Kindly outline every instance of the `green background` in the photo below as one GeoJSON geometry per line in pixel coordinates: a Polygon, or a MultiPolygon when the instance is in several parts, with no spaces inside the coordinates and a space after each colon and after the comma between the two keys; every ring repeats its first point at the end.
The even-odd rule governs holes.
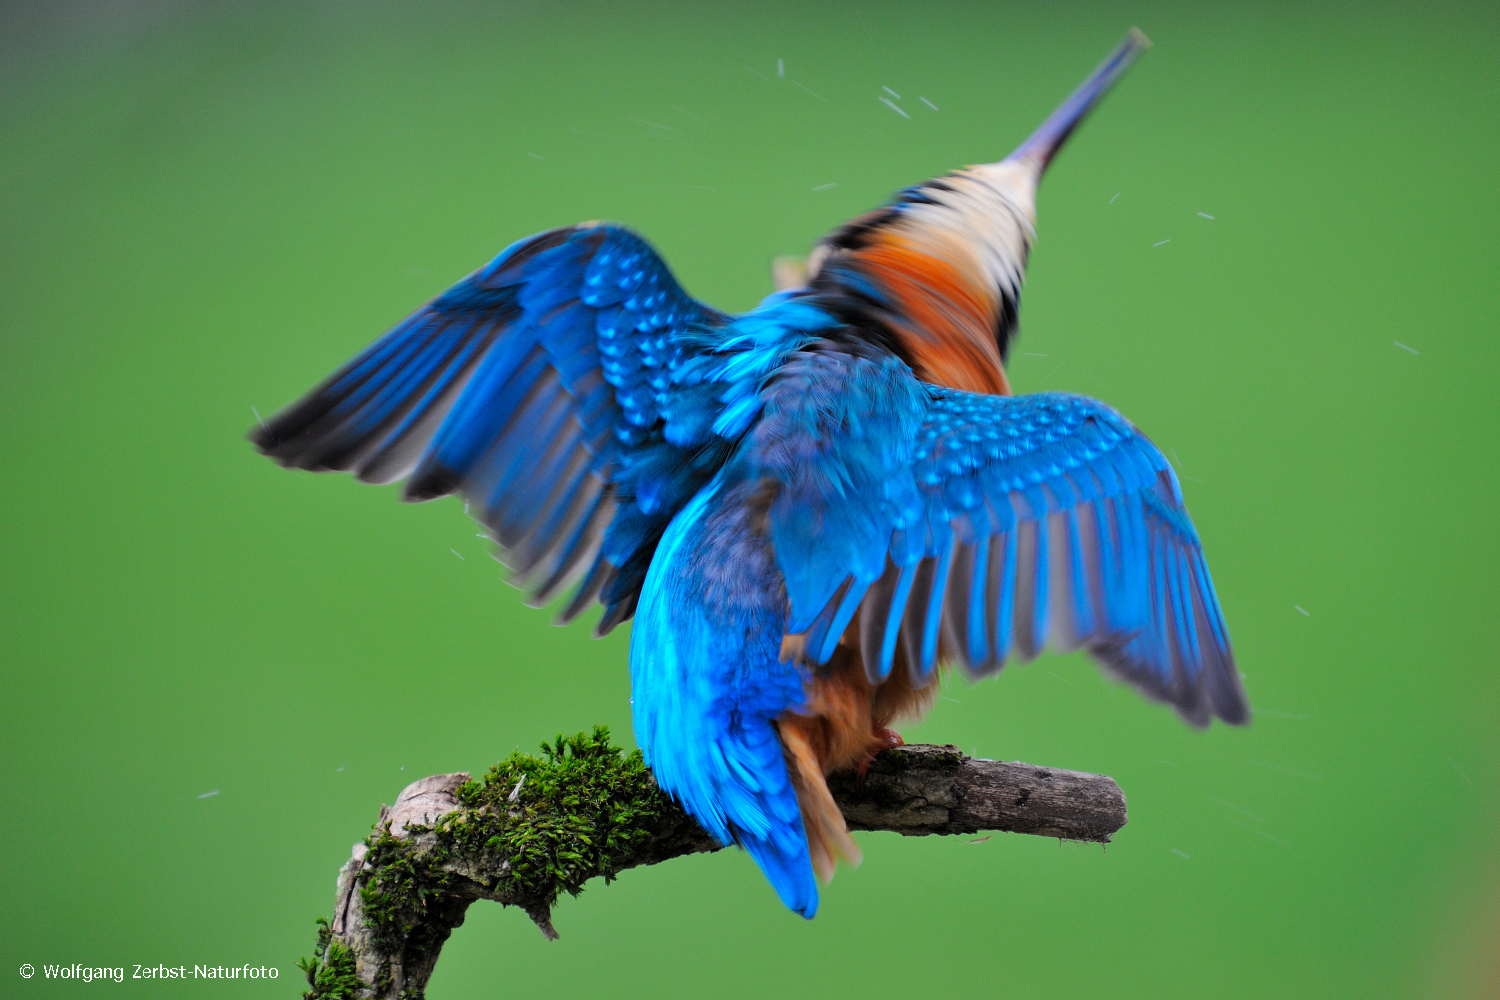
{"type": "Polygon", "coordinates": [[[729,851],[629,873],[557,908],[561,941],[547,944],[520,912],[478,904],[444,951],[431,996],[1329,997],[1491,995],[1500,940],[1500,683],[1496,669],[1500,203],[1500,15],[1494,5],[1281,5],[708,5],[251,6],[196,13],[187,5],[7,8],[0,43],[0,544],[3,559],[0,994],[81,994],[85,987],[17,978],[19,963],[277,965],[277,983],[92,986],[107,995],[291,996],[348,848],[409,779],[486,765],[516,748],[603,722],[630,740],[625,628],[602,642],[523,607],[455,501],[404,507],[391,489],[281,470],[254,455],[241,436],[417,305],[520,236],[587,218],[622,219],[655,242],[690,291],[724,308],[747,309],[770,289],[768,264],[913,181],[1008,152],[1135,23],[1157,42],[1047,176],[1012,378],[1017,390],[1067,389],[1108,399],[1174,457],[1207,548],[1257,715],[1251,728],[1196,731],[1101,676],[1083,656],[1048,657],[977,686],[957,681],[907,738],[1117,777],[1132,820],[1109,849],[1024,837],[918,839],[863,834],[864,867],[840,871],[811,924],[785,912],[746,855],[729,851]],[[901,94],[906,120],[876,100],[886,85],[901,94]]]}

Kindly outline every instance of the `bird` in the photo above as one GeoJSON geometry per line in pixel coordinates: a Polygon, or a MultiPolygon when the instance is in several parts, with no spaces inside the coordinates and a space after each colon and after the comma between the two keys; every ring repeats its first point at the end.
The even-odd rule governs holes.
{"type": "Polygon", "coordinates": [[[625,226],[591,221],[519,240],[415,312],[308,393],[248,434],[261,452],[291,469],[349,472],[368,484],[402,481],[407,502],[461,495],[536,608],[572,591],[557,619],[563,624],[599,603],[598,636],[633,618],[629,650],[634,735],[658,783],[721,844],[746,848],[786,907],[810,919],[839,859],[861,860],[825,779],[902,742],[892,726],[929,711],[945,669],[982,679],[1044,650],[1087,650],[1110,675],[1171,706],[1191,725],[1248,723],[1250,709],[1205,556],[1172,466],[1143,433],[1106,403],[1063,392],[1012,395],[1005,366],[1016,335],[1026,263],[1035,239],[1037,185],[1065,141],[1150,42],[1136,28],[1010,156],[921,182],[822,238],[795,280],[748,312],[731,316],[689,296],[650,244],[625,226]]]}

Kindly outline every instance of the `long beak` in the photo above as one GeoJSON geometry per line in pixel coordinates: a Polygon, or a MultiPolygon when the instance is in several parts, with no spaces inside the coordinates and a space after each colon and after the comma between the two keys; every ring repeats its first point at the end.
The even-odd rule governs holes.
{"type": "Polygon", "coordinates": [[[1006,160],[1024,162],[1034,173],[1039,178],[1070,135],[1110,88],[1126,71],[1138,55],[1153,43],[1137,28],[1132,28],[1113,52],[1032,135],[1023,142],[1006,160]]]}

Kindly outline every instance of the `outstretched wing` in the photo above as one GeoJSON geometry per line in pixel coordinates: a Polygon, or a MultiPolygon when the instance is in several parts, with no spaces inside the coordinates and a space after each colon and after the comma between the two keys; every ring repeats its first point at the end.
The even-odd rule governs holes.
{"type": "Polygon", "coordinates": [[[285,466],[320,471],[349,471],[365,482],[384,483],[408,477],[403,499],[420,501],[460,492],[501,547],[503,559],[542,604],[587,570],[589,576],[562,617],[570,620],[596,596],[608,605],[601,632],[630,616],[652,550],[675,510],[707,482],[713,471],[666,440],[663,413],[671,394],[670,371],[729,318],[687,296],[655,251],[633,232],[615,226],[591,225],[552,230],[519,242],[413,314],[299,401],[250,433],[256,447],[285,466]]]}
{"type": "Polygon", "coordinates": [[[1248,720],[1248,706],[1202,549],[1171,468],[1159,451],[1125,419],[1101,402],[1061,393],[1006,397],[973,394],[920,383],[895,359],[811,350],[796,357],[762,395],[764,413],[754,444],[761,473],[780,480],[781,490],[769,509],[770,525],[791,606],[790,634],[803,633],[806,656],[824,662],[848,630],[857,638],[871,682],[882,683],[900,660],[925,684],[939,658],[955,659],[977,676],[998,671],[1011,654],[1030,660],[1046,646],[1088,649],[1104,666],[1201,726],[1214,715],[1233,724],[1248,720]]]}

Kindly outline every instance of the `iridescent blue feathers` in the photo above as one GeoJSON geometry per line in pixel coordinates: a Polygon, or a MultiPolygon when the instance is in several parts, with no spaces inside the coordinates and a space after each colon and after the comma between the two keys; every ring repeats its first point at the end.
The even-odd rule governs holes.
{"type": "Polygon", "coordinates": [[[939,659],[958,660],[973,676],[996,672],[1011,655],[1028,660],[1045,647],[1090,650],[1105,666],[1201,726],[1213,715],[1242,723],[1248,712],[1207,568],[1170,468],[1158,451],[1121,416],[1097,401],[1056,393],[1015,398],[977,395],[923,384],[896,358],[859,341],[817,338],[792,324],[807,317],[779,305],[782,332],[735,337],[749,316],[728,327],[719,351],[696,358],[683,370],[738,415],[727,430],[747,429],[714,482],[677,515],[652,565],[631,646],[636,733],[661,783],[717,836],[745,844],[789,906],[809,917],[817,899],[801,816],[790,812],[785,765],[764,741],[777,717],[801,710],[806,684],[856,621],[866,674],[875,685],[890,677],[899,644],[916,687],[930,682],[939,659]],[[804,660],[783,657],[785,634],[802,635],[804,660]]]}
{"type": "Polygon", "coordinates": [[[554,230],[520,241],[397,326],[318,388],[250,435],[263,452],[291,468],[350,471],[367,482],[388,482],[409,476],[404,498],[418,501],[461,492],[491,532],[520,583],[535,587],[533,602],[543,604],[583,575],[585,581],[562,617],[570,620],[597,596],[606,606],[601,633],[630,616],[654,546],[673,514],[710,480],[718,462],[697,448],[705,433],[696,410],[669,421],[673,373],[692,352],[703,350],[728,318],[686,296],[655,252],[637,235],[616,226],[588,226],[554,230]]]}
{"type": "Polygon", "coordinates": [[[818,894],[805,830],[775,724],[781,715],[802,705],[806,671],[781,659],[780,649],[786,626],[786,601],[770,546],[755,523],[762,514],[753,483],[715,484],[692,500],[673,521],[660,546],[645,584],[630,649],[635,733],[659,782],[721,843],[738,843],[750,851],[787,907],[810,919],[816,911],[818,894]]]}
{"type": "Polygon", "coordinates": [[[630,647],[636,735],[659,781],[717,839],[746,846],[790,908],[811,917],[819,901],[802,817],[777,722],[805,709],[808,688],[841,643],[855,636],[869,684],[883,685],[900,665],[920,689],[947,660],[980,677],[1049,647],[1088,650],[1109,670],[1198,724],[1246,721],[1248,709],[1209,572],[1171,467],[1145,437],[1104,403],[1059,393],[1014,397],[973,394],[918,381],[907,363],[808,288],[775,295],[749,314],[730,318],[691,299],[640,237],[613,225],[554,230],[516,244],[407,319],[307,396],[251,434],[262,451],[289,467],[348,471],[371,483],[405,478],[409,501],[462,493],[538,604],[577,584],[563,621],[599,600],[603,633],[640,610],[630,647]],[[783,659],[787,635],[802,639],[783,659]]]}
{"type": "Polygon", "coordinates": [[[867,674],[877,684],[890,674],[898,642],[920,685],[928,680],[942,652],[978,677],[998,670],[1011,654],[1029,660],[1048,644],[1062,651],[1085,647],[1107,667],[1201,726],[1214,716],[1241,723],[1248,713],[1211,579],[1173,471],[1158,450],[1115,411],[1097,401],[1056,393],[1017,397],[983,396],[917,383],[899,363],[865,353],[824,350],[797,356],[764,394],[766,408],[756,432],[756,464],[781,487],[768,515],[791,606],[790,632],[806,632],[806,649],[821,663],[856,616],[867,674]]]}

